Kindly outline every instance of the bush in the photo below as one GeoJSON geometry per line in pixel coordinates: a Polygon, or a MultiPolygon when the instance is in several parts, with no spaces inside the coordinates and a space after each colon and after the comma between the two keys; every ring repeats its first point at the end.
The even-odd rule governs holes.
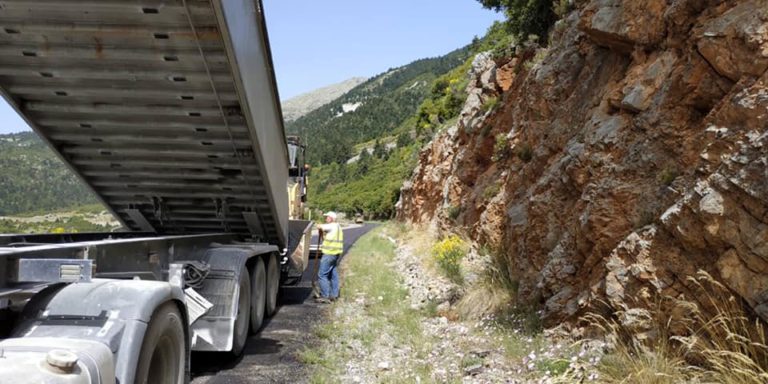
{"type": "Polygon", "coordinates": [[[466,74],[471,65],[472,58],[469,58],[461,65],[435,80],[431,89],[429,96],[423,101],[419,107],[416,116],[415,127],[418,137],[427,132],[433,132],[443,124],[459,115],[467,96],[465,91],[468,81],[466,74]]]}
{"type": "Polygon", "coordinates": [[[449,279],[457,283],[462,281],[460,266],[461,259],[464,257],[466,250],[465,244],[457,235],[451,235],[434,245],[431,251],[433,259],[435,260],[442,271],[449,279]]]}
{"type": "Polygon", "coordinates": [[[516,152],[517,157],[524,162],[527,163],[531,161],[533,157],[533,151],[532,147],[528,144],[526,143],[519,146],[519,147],[516,152]]]}
{"type": "Polygon", "coordinates": [[[483,192],[483,196],[485,200],[489,200],[496,196],[500,191],[501,189],[501,183],[497,181],[489,185],[485,188],[483,192]]]}
{"type": "Polygon", "coordinates": [[[574,9],[574,3],[568,0],[557,0],[553,2],[553,11],[558,18],[562,18],[574,9]]]}
{"type": "Polygon", "coordinates": [[[500,40],[493,48],[491,52],[492,59],[498,63],[500,63],[508,61],[515,56],[515,51],[516,41],[512,35],[508,35],[500,40]]]}
{"type": "Polygon", "coordinates": [[[446,209],[446,213],[449,219],[452,220],[456,220],[461,212],[461,208],[458,206],[451,206],[446,209]]]}
{"type": "Polygon", "coordinates": [[[666,167],[661,170],[657,176],[658,181],[665,186],[670,186],[679,175],[679,172],[675,168],[671,167],[666,167]]]}
{"type": "MultiPolygon", "coordinates": [[[[538,36],[540,41],[545,41],[546,36],[550,27],[557,21],[558,17],[553,6],[552,0],[478,0],[484,7],[498,11],[503,11],[507,17],[508,27],[512,34],[518,38],[518,41],[524,41],[530,35],[534,35],[538,36]]],[[[562,11],[561,7],[557,4],[558,11],[562,11]]]]}
{"type": "Polygon", "coordinates": [[[499,101],[498,97],[489,97],[482,105],[482,111],[485,112],[492,111],[498,106],[499,102],[499,101]]]}
{"type": "Polygon", "coordinates": [[[505,134],[498,134],[495,139],[494,148],[492,158],[493,161],[498,161],[502,160],[508,156],[510,151],[509,144],[509,140],[505,134]]]}

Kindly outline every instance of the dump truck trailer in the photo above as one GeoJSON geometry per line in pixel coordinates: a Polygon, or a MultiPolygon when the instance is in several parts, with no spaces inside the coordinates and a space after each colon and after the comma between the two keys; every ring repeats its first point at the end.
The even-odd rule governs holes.
{"type": "Polygon", "coordinates": [[[289,219],[288,180],[303,176],[292,162],[303,148],[296,139],[286,143],[262,5],[256,0],[4,0],[0,1],[0,93],[122,225],[125,231],[93,234],[0,235],[0,383],[182,383],[189,380],[191,350],[240,354],[249,333],[259,330],[265,317],[275,313],[280,284],[298,279],[306,266],[311,223],[289,219]]]}

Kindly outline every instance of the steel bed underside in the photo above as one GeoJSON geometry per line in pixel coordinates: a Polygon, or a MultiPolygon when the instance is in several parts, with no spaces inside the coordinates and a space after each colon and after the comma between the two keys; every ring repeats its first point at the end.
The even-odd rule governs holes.
{"type": "Polygon", "coordinates": [[[260,2],[251,0],[110,0],[88,1],[66,0],[0,0],[0,91],[16,110],[129,230],[166,235],[173,234],[235,233],[285,247],[287,228],[285,181],[287,177],[287,158],[281,115],[260,2]]]}

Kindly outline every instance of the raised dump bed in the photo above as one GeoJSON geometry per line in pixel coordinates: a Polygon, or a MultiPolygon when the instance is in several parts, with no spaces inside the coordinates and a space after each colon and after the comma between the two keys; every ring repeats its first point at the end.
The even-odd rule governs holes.
{"type": "Polygon", "coordinates": [[[246,235],[284,248],[287,244],[288,208],[286,185],[288,164],[285,138],[266,31],[258,0],[89,0],[4,0],[0,8],[0,86],[3,96],[129,230],[169,235],[225,232],[246,235]]]}

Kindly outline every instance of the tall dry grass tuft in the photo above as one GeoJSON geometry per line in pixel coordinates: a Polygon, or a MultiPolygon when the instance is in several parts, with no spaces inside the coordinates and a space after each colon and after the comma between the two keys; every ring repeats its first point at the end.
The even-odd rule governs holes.
{"type": "Polygon", "coordinates": [[[490,256],[489,264],[485,265],[480,275],[480,279],[470,286],[457,304],[457,309],[461,317],[465,319],[479,319],[494,315],[510,312],[515,307],[518,288],[518,284],[511,276],[510,260],[500,251],[492,251],[484,246],[478,252],[490,256]]]}
{"type": "Polygon", "coordinates": [[[698,300],[694,302],[685,298],[662,297],[650,309],[626,308],[615,312],[611,318],[591,313],[583,318],[591,328],[604,336],[612,350],[602,359],[599,368],[603,380],[607,382],[636,383],[667,383],[690,382],[735,384],[740,383],[768,383],[768,346],[764,324],[750,312],[741,300],[733,296],[727,288],[705,272],[701,271],[688,279],[698,300]]]}
{"type": "Polygon", "coordinates": [[[599,364],[598,369],[601,373],[599,381],[609,383],[646,384],[668,384],[684,382],[686,375],[686,364],[683,358],[675,349],[667,335],[669,323],[658,317],[651,316],[660,312],[648,312],[649,316],[638,320],[643,324],[631,323],[627,322],[628,310],[615,312],[616,318],[608,318],[601,315],[593,314],[588,315],[583,318],[590,326],[593,332],[604,335],[610,352],[603,357],[599,364]]]}
{"type": "Polygon", "coordinates": [[[689,305],[691,324],[688,328],[689,335],[672,338],[684,347],[686,359],[702,370],[701,377],[706,381],[725,383],[768,383],[768,345],[766,337],[765,324],[754,315],[745,310],[744,303],[730,294],[727,288],[705,272],[701,271],[695,276],[688,279],[696,288],[700,299],[711,311],[703,311],[699,306],[689,305]]]}

